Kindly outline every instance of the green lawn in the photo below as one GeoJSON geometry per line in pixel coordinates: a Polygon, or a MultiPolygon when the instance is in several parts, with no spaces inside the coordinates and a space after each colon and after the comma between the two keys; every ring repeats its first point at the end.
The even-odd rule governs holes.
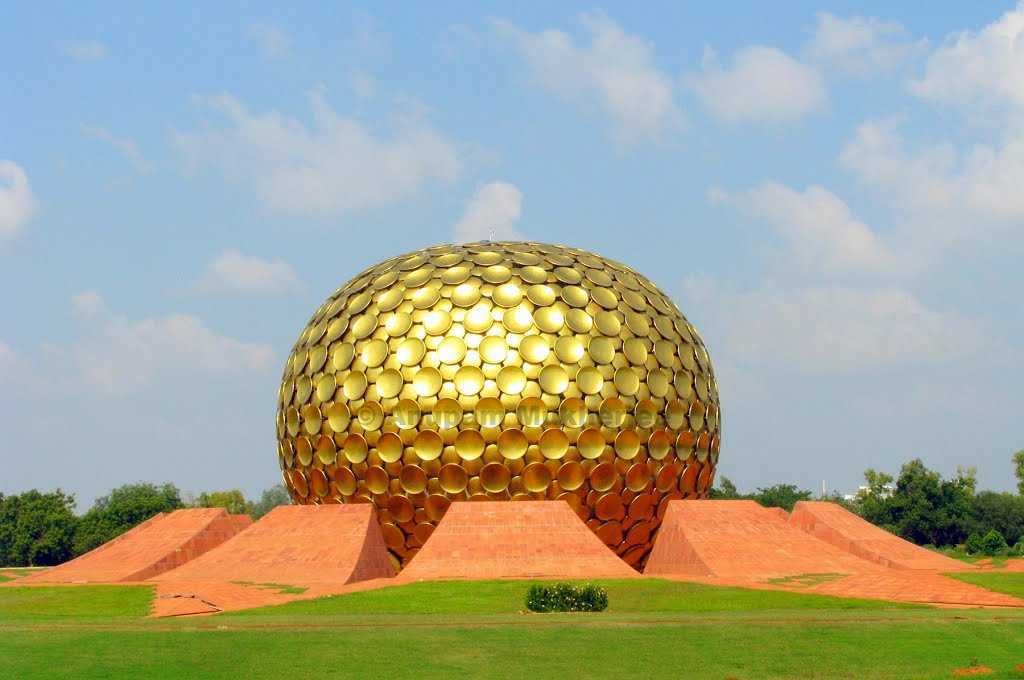
{"type": "Polygon", "coordinates": [[[137,620],[148,615],[153,592],[151,587],[135,586],[102,585],[98,586],[7,587],[0,590],[0,627],[10,623],[89,622],[122,622],[128,620],[137,620]]]}
{"type": "Polygon", "coordinates": [[[830,598],[816,595],[712,587],[666,581],[600,581],[609,590],[610,609],[596,614],[522,614],[527,581],[422,583],[210,617],[153,620],[145,618],[150,594],[146,587],[88,586],[57,588],[0,587],[0,677],[153,677],[157,678],[368,677],[518,677],[901,678],[950,678],[953,670],[977,661],[994,669],[997,677],[1024,678],[1014,667],[1024,663],[1024,613],[1011,610],[949,610],[830,598]]]}
{"type": "Polygon", "coordinates": [[[1009,594],[1017,597],[1024,598],[1024,572],[956,572],[948,575],[956,579],[992,590],[1009,594]]]}

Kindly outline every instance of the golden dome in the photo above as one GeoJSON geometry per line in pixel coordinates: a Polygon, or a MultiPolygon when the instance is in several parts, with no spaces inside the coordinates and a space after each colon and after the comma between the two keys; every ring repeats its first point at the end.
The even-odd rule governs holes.
{"type": "Polygon", "coordinates": [[[629,267],[582,250],[530,242],[481,242],[463,245],[442,245],[396,257],[367,269],[333,293],[313,315],[286,361],[278,402],[279,461],[291,496],[298,503],[373,502],[396,567],[406,563],[427,539],[451,502],[469,500],[565,499],[594,532],[633,567],[642,567],[668,499],[705,497],[712,484],[720,445],[718,391],[708,353],[696,330],[656,286],[629,267]]]}

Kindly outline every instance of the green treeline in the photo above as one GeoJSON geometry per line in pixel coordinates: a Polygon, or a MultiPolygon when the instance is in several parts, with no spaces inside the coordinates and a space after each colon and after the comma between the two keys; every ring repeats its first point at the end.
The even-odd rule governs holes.
{"type": "MultiPolygon", "coordinates": [[[[837,496],[824,499],[842,504],[868,521],[916,544],[945,548],[963,547],[968,554],[1001,555],[1024,555],[1024,450],[1014,455],[1013,460],[1018,481],[1018,494],[976,490],[976,470],[962,468],[951,478],[945,479],[938,472],[928,469],[919,458],[904,464],[897,477],[870,469],[864,475],[866,484],[851,501],[837,496]]],[[[751,499],[769,507],[781,507],[790,511],[798,500],[811,499],[812,493],[787,483],[758,489],[753,493],[741,494],[729,479],[723,477],[712,491],[711,497],[722,499],[751,499]]]]}
{"type": "Polygon", "coordinates": [[[11,496],[0,495],[0,566],[47,566],[61,563],[95,548],[160,512],[167,512],[186,507],[222,507],[234,514],[250,514],[256,519],[274,507],[291,502],[287,493],[281,485],[265,490],[258,501],[250,502],[237,490],[201,493],[193,502],[183,501],[179,490],[172,484],[158,485],[140,483],[121,486],[95,501],[94,505],[82,516],[75,515],[75,497],[60,490],[45,493],[34,490],[11,496]]]}

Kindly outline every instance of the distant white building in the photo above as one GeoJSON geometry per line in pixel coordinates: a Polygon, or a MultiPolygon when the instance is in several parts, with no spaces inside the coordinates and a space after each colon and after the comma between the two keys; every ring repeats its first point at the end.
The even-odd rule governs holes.
{"type": "MultiPolygon", "coordinates": [[[[847,493],[843,495],[843,499],[847,501],[855,501],[867,495],[870,491],[870,487],[866,485],[861,485],[855,493],[847,493]]],[[[890,483],[883,486],[882,490],[879,495],[883,499],[891,498],[894,495],[896,488],[894,484],[890,483]]]]}

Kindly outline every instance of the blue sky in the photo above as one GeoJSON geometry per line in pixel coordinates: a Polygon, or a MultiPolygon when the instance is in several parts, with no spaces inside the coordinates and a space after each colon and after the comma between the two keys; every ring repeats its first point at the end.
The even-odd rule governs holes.
{"type": "Polygon", "coordinates": [[[379,259],[432,244],[498,235],[572,244],[627,262],[655,280],[704,334],[719,376],[725,421],[720,471],[746,489],[788,480],[810,488],[852,489],[867,466],[894,472],[912,456],[950,475],[960,465],[977,467],[982,487],[1012,488],[1011,453],[1023,447],[1024,139],[1024,3],[815,3],[647,3],[637,8],[568,3],[391,5],[243,3],[141,7],[32,3],[6,4],[0,16],[0,492],[63,486],[85,504],[115,485],[136,480],[173,481],[186,491],[239,487],[251,495],[278,481],[273,435],[274,397],[283,359],[309,314],[340,284],[379,259]]]}

